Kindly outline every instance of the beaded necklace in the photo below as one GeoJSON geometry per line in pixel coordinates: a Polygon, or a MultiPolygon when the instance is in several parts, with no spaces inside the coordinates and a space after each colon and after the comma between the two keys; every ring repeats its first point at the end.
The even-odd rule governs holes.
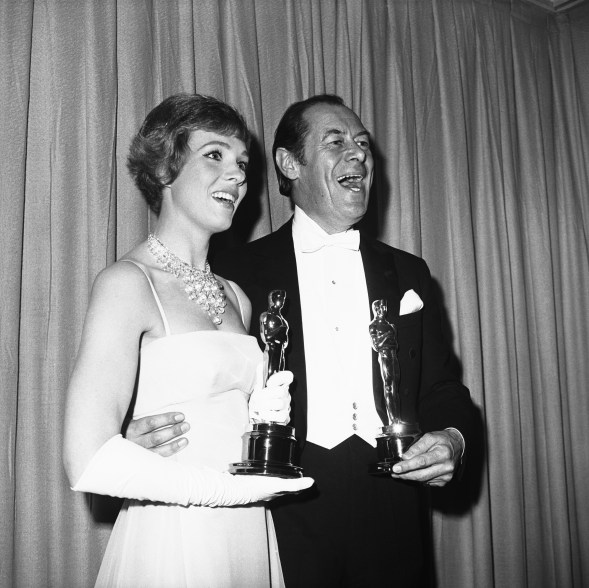
{"type": "Polygon", "coordinates": [[[220,315],[224,313],[227,304],[223,286],[215,277],[211,271],[209,263],[205,260],[205,268],[202,270],[182,260],[172,252],[153,234],[149,234],[147,242],[149,250],[163,270],[182,280],[184,284],[184,289],[189,299],[195,301],[208,315],[214,324],[218,325],[222,323],[220,315]]]}

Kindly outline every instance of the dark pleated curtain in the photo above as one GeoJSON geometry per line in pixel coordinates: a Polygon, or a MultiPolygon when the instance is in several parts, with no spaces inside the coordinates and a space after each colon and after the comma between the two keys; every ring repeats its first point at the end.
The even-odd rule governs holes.
{"type": "Polygon", "coordinates": [[[386,242],[425,257],[440,287],[452,342],[479,413],[481,436],[469,449],[469,470],[458,487],[432,493],[436,578],[440,587],[580,587],[589,585],[589,515],[584,494],[589,484],[589,174],[589,8],[584,4],[558,15],[519,0],[70,0],[0,1],[0,270],[0,428],[4,432],[0,457],[0,585],[22,587],[92,586],[110,530],[117,502],[78,495],[68,489],[60,459],[65,390],[75,357],[91,283],[98,272],[146,236],[151,218],[126,172],[125,159],[130,139],[147,112],[164,97],[179,91],[213,94],[239,107],[256,135],[250,191],[231,231],[217,240],[216,248],[259,237],[278,227],[291,214],[291,202],[279,195],[269,154],[276,123],[289,103],[319,92],[339,93],[360,116],[375,138],[378,170],[365,226],[386,242]]]}

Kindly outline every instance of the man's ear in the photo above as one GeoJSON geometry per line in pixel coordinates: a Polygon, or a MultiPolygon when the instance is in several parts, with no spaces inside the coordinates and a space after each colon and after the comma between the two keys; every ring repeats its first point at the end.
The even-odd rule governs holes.
{"type": "Polygon", "coordinates": [[[278,148],[275,155],[275,160],[276,164],[284,176],[289,179],[292,180],[298,179],[299,175],[299,167],[300,165],[293,153],[283,148],[278,148]]]}

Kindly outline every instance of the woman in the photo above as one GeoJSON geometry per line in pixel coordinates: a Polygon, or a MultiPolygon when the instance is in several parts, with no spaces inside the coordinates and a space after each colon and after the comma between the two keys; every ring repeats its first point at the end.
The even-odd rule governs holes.
{"type": "Polygon", "coordinates": [[[250,303],[237,285],[211,273],[207,261],[210,236],[230,227],[234,212],[246,193],[246,173],[250,136],[242,117],[231,107],[213,98],[196,95],[176,95],[165,100],[149,114],[132,144],[127,166],[158,220],[154,233],[95,279],[79,351],[68,392],[65,428],[64,463],[73,489],[127,498],[115,525],[96,583],[100,586],[278,586],[282,581],[273,528],[262,505],[248,505],[311,486],[311,479],[288,480],[258,476],[232,476],[224,471],[241,457],[241,437],[248,422],[248,399],[252,390],[265,420],[288,420],[290,372],[277,372],[262,391],[256,383],[262,356],[254,338],[247,335],[251,311],[250,303]],[[119,433],[132,396],[139,365],[139,377],[133,417],[179,410],[192,422],[188,447],[175,457],[164,458],[123,439],[119,433]]]}

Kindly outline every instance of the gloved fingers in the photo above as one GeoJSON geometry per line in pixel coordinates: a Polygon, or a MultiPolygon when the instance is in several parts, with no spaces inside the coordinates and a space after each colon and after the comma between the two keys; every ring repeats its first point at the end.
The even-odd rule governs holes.
{"type": "Polygon", "coordinates": [[[278,390],[265,388],[250,397],[250,411],[271,410],[275,410],[279,411],[289,409],[291,398],[288,389],[282,390],[278,390]]]}
{"type": "Polygon", "coordinates": [[[292,372],[288,370],[284,370],[282,371],[276,372],[269,377],[266,384],[266,388],[277,386],[290,385],[295,377],[292,372]]]}
{"type": "Polygon", "coordinates": [[[280,410],[260,409],[250,409],[250,417],[254,423],[263,422],[272,422],[282,424],[288,424],[290,417],[290,404],[285,408],[280,410]]]}
{"type": "Polygon", "coordinates": [[[285,410],[290,404],[291,399],[289,391],[289,386],[293,379],[293,374],[289,371],[281,371],[274,374],[269,378],[266,387],[260,390],[255,391],[251,398],[254,402],[254,407],[259,408],[264,408],[272,410],[285,410]]]}
{"type": "Polygon", "coordinates": [[[255,422],[266,421],[286,424],[290,419],[290,407],[291,397],[289,391],[289,385],[293,380],[293,374],[289,371],[282,371],[274,374],[268,379],[267,386],[262,389],[255,390],[250,397],[249,406],[250,418],[255,422]]]}
{"type": "Polygon", "coordinates": [[[250,418],[256,422],[273,422],[285,424],[289,421],[290,409],[290,397],[286,402],[280,400],[264,403],[259,406],[250,406],[250,418]]]}

